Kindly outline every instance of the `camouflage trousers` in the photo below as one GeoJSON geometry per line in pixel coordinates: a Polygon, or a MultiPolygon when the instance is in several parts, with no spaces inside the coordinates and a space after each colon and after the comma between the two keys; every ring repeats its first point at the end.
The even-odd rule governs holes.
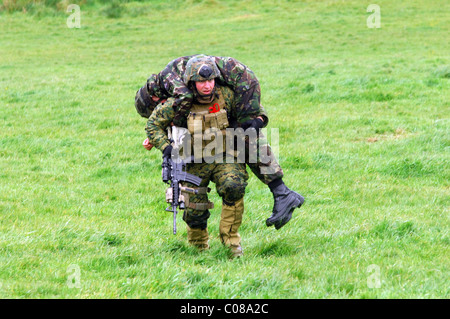
{"type": "Polygon", "coordinates": [[[246,139],[246,156],[245,161],[248,166],[258,179],[265,184],[268,184],[278,178],[282,178],[284,174],[282,169],[277,160],[268,142],[266,137],[261,133],[260,133],[255,143],[249,143],[249,139],[246,139]],[[256,159],[252,160],[249,156],[249,154],[256,154],[256,159]]]}
{"type": "MultiPolygon", "coordinates": [[[[284,174],[282,169],[266,138],[262,132],[257,133],[253,130],[252,136],[248,135],[246,131],[244,134],[238,133],[233,133],[234,135],[226,136],[226,140],[224,144],[227,150],[225,154],[226,159],[222,160],[228,164],[233,163],[239,163],[246,164],[260,181],[267,185],[274,180],[282,178],[284,174]],[[229,138],[232,140],[234,136],[234,141],[233,146],[228,146],[229,138]]],[[[212,157],[204,157],[202,159],[208,162],[222,162],[212,157]]],[[[199,156],[194,156],[198,159],[201,158],[202,154],[201,152],[199,156]]],[[[195,149],[190,151],[195,155],[195,149]]],[[[224,137],[227,133],[221,133],[224,137]]],[[[195,143],[194,137],[193,140],[192,144],[195,143]]],[[[222,155],[218,155],[220,160],[222,155]]],[[[220,137],[219,141],[223,139],[220,137]]]]}
{"type": "MultiPolygon", "coordinates": [[[[199,186],[184,181],[183,186],[195,188],[196,187],[208,187],[210,180],[216,185],[216,189],[223,202],[228,205],[234,205],[235,202],[243,198],[247,184],[248,176],[246,169],[245,164],[235,163],[222,163],[197,163],[187,164],[186,169],[188,173],[195,175],[201,178],[202,180],[199,186]]],[[[207,226],[207,221],[210,216],[209,210],[198,210],[186,207],[183,214],[183,220],[187,223],[189,227],[196,229],[205,229],[207,226]]],[[[207,194],[189,194],[189,201],[192,203],[204,203],[208,202],[207,194]]]]}

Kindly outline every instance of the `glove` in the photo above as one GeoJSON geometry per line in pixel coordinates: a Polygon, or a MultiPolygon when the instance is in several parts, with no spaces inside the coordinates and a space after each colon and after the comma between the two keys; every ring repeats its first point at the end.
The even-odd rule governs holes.
{"type": "Polygon", "coordinates": [[[262,128],[264,125],[264,121],[259,118],[255,118],[255,119],[244,122],[241,126],[245,131],[248,128],[254,128],[258,133],[258,130],[262,128]]]}
{"type": "Polygon", "coordinates": [[[169,158],[171,157],[172,149],[173,149],[172,145],[169,145],[164,149],[163,154],[163,158],[169,158]]]}

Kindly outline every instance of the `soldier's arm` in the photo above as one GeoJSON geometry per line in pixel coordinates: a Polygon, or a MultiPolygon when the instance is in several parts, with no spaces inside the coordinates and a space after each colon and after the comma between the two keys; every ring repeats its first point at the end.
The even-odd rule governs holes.
{"type": "MultiPolygon", "coordinates": [[[[183,81],[183,76],[187,62],[192,56],[186,56],[171,60],[159,74],[152,74],[148,79],[146,85],[141,88],[137,93],[136,100],[142,104],[146,103],[152,103],[150,97],[155,97],[161,99],[167,99],[169,96],[174,98],[173,106],[177,110],[182,106],[188,105],[190,107],[193,97],[191,90],[187,87],[183,81]]],[[[154,104],[151,110],[152,112],[156,105],[154,104]]],[[[139,108],[137,104],[135,108],[139,108]]]]}
{"type": "Polygon", "coordinates": [[[174,99],[170,97],[166,102],[158,105],[150,116],[145,129],[150,143],[152,144],[162,152],[170,143],[168,138],[166,129],[171,123],[175,114],[173,107],[174,99]]]}
{"type": "Polygon", "coordinates": [[[261,104],[260,106],[260,112],[257,117],[262,119],[264,123],[263,127],[266,127],[269,121],[268,115],[267,114],[263,106],[261,104]]]}
{"type": "Polygon", "coordinates": [[[192,56],[185,56],[173,60],[167,64],[167,66],[159,73],[159,77],[163,90],[166,95],[174,98],[173,104],[175,109],[188,105],[190,107],[193,97],[193,93],[186,85],[183,81],[183,75],[185,71],[187,63],[192,56]]]}
{"type": "Polygon", "coordinates": [[[235,119],[240,124],[254,120],[256,118],[260,118],[263,122],[263,127],[267,126],[269,120],[266,111],[261,104],[259,108],[259,112],[255,112],[254,114],[246,114],[242,112],[239,112],[239,108],[237,107],[236,102],[235,95],[236,95],[230,87],[223,87],[222,91],[227,107],[227,111],[233,119],[235,119]]]}
{"type": "Polygon", "coordinates": [[[227,86],[231,87],[235,94],[234,100],[235,100],[236,113],[238,121],[241,124],[260,116],[262,117],[265,125],[267,125],[268,119],[267,115],[260,104],[260,86],[257,78],[253,71],[243,64],[235,59],[230,57],[215,57],[216,63],[221,73],[221,79],[227,86]]]}

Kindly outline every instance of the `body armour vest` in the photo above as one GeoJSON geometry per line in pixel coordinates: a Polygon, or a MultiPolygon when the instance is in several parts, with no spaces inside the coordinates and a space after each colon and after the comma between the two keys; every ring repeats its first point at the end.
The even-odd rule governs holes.
{"type": "Polygon", "coordinates": [[[201,104],[197,102],[193,102],[190,112],[187,119],[187,126],[188,130],[191,135],[191,146],[192,154],[197,163],[200,157],[209,162],[208,159],[215,158],[227,152],[226,147],[226,130],[229,126],[225,101],[220,87],[217,87],[215,97],[212,102],[205,104],[201,104]]]}

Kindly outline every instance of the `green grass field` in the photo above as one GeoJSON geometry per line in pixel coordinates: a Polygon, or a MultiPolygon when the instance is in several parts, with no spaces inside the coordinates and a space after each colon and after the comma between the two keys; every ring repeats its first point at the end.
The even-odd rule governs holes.
{"type": "Polygon", "coordinates": [[[0,19],[0,298],[417,298],[449,298],[449,182],[450,4],[446,0],[376,1],[381,9],[381,28],[367,27],[369,1],[204,1],[79,2],[81,11],[80,29],[67,27],[69,1],[47,1],[48,5],[26,1],[2,1],[0,19]],[[271,191],[251,174],[245,197],[246,207],[241,233],[245,257],[231,261],[218,237],[221,201],[215,190],[210,197],[216,204],[209,221],[211,250],[201,253],[187,244],[185,225],[178,214],[178,235],[172,235],[172,214],[165,212],[165,185],[161,180],[161,152],[143,149],[145,120],[134,109],[134,94],[152,73],[157,73],[175,57],[199,53],[234,57],[250,67],[258,75],[262,90],[262,102],[270,117],[269,128],[279,128],[279,159],[285,173],[285,184],[304,195],[306,203],[280,231],[264,226],[273,204],[271,191]]]}

